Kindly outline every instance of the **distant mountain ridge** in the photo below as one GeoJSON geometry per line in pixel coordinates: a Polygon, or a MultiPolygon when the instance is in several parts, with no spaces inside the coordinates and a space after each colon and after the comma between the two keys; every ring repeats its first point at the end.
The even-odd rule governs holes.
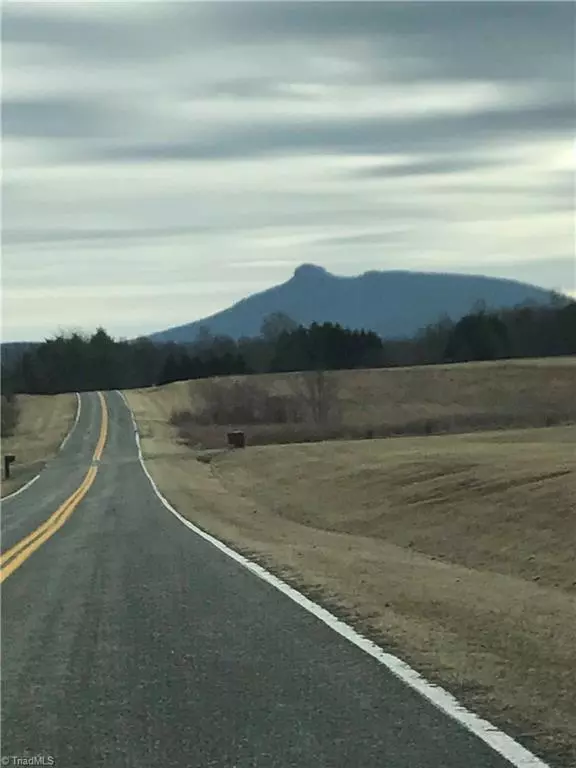
{"type": "Polygon", "coordinates": [[[478,300],[493,308],[510,307],[529,301],[544,303],[549,301],[550,291],[517,281],[482,276],[402,271],[370,271],[354,277],[336,276],[319,266],[304,264],[297,268],[289,281],[249,296],[226,309],[206,318],[152,334],[148,337],[155,341],[189,342],[194,340],[202,327],[207,328],[214,334],[236,338],[259,335],[263,318],[274,312],[283,312],[304,326],[316,322],[334,322],[350,328],[373,330],[383,337],[396,338],[411,336],[423,327],[436,321],[444,314],[456,320],[469,312],[478,300]]]}

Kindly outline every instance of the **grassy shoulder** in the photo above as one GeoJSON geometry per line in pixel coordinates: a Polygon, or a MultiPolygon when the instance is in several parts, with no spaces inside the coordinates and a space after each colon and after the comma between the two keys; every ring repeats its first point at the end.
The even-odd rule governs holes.
{"type": "Polygon", "coordinates": [[[63,394],[54,396],[28,395],[18,395],[19,416],[12,435],[2,439],[1,451],[3,464],[4,454],[15,454],[16,460],[11,467],[11,478],[2,481],[1,492],[3,497],[16,491],[41,471],[47,461],[55,455],[62,441],[71,428],[75,417],[77,400],[75,394],[63,394]]]}
{"type": "MultiPolygon", "coordinates": [[[[167,388],[126,393],[141,430],[144,455],[156,483],[182,514],[330,604],[384,645],[451,690],[465,702],[559,765],[572,765],[576,757],[576,649],[576,567],[573,556],[573,520],[576,491],[576,427],[571,426],[469,434],[258,447],[216,454],[209,464],[200,463],[167,421],[177,392],[184,384],[167,388]]],[[[564,373],[557,379],[552,367],[547,371],[550,400],[564,391],[564,373]]],[[[527,381],[526,368],[520,367],[525,388],[540,386],[527,381]]],[[[421,386],[420,400],[432,394],[421,386]]],[[[469,396],[461,391],[455,407],[469,396]]],[[[546,367],[537,362],[530,370],[539,371],[546,367]]]]}

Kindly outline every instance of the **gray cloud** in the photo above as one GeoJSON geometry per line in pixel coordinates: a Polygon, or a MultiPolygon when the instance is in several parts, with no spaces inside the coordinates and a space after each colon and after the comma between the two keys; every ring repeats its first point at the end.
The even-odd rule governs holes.
{"type": "Polygon", "coordinates": [[[431,116],[391,120],[379,117],[332,120],[326,119],[288,119],[280,124],[249,126],[240,125],[235,128],[216,131],[211,135],[192,138],[184,142],[139,144],[108,147],[94,152],[93,159],[150,162],[181,160],[197,161],[308,153],[327,154],[338,152],[353,154],[378,154],[463,149],[496,142],[525,140],[546,134],[569,137],[573,131],[574,111],[570,105],[551,105],[512,108],[508,107],[462,116],[431,116]]]}
{"type": "Polygon", "coordinates": [[[314,245],[320,247],[328,247],[335,246],[339,247],[363,245],[368,245],[394,243],[398,236],[398,232],[372,232],[360,233],[352,235],[348,235],[331,237],[324,237],[318,240],[314,245]]]}
{"type": "MultiPolygon", "coordinates": [[[[207,83],[203,90],[197,87],[194,92],[217,99],[221,97],[237,97],[241,99],[249,98],[297,101],[302,101],[305,96],[292,94],[281,86],[275,78],[262,75],[263,76],[250,76],[221,78],[207,83]]],[[[314,98],[310,95],[309,100],[314,98]]]]}
{"type": "Polygon", "coordinates": [[[95,138],[109,134],[111,125],[118,115],[103,104],[89,101],[79,96],[75,99],[50,98],[8,99],[3,100],[3,132],[6,137],[54,139],[95,138]]]}
{"type": "MultiPolygon", "coordinates": [[[[495,2],[461,2],[457,13],[452,2],[397,2],[379,3],[356,1],[352,2],[264,2],[194,3],[182,2],[140,4],[137,11],[126,3],[114,3],[106,7],[76,3],[75,12],[67,14],[61,7],[54,9],[41,2],[7,3],[4,9],[4,38],[13,42],[42,44],[48,41],[60,50],[80,52],[85,61],[106,56],[123,60],[186,50],[192,41],[201,48],[213,46],[216,39],[224,46],[278,45],[292,41],[306,44],[324,41],[342,53],[341,42],[353,40],[387,42],[395,50],[411,47],[432,58],[436,73],[456,61],[464,77],[491,74],[493,78],[500,79],[540,72],[539,59],[546,56],[548,67],[558,65],[563,50],[574,47],[573,25],[576,17],[574,7],[567,2],[519,2],[515,0],[495,2]]],[[[379,55],[385,59],[388,50],[379,55]]]]}
{"type": "Polygon", "coordinates": [[[67,61],[101,64],[109,60],[129,64],[136,58],[146,59],[155,54],[163,55],[176,45],[179,39],[182,46],[185,40],[182,24],[173,24],[169,30],[174,40],[159,34],[155,22],[164,20],[173,14],[163,12],[156,3],[142,3],[138,10],[127,2],[112,2],[105,7],[79,2],[68,2],[71,12],[67,13],[62,4],[51,7],[45,3],[36,1],[23,3],[7,2],[3,9],[2,39],[12,45],[20,44],[42,46],[49,44],[60,57],[67,61]]]}
{"type": "Polygon", "coordinates": [[[176,226],[116,229],[112,229],[103,227],[98,229],[79,229],[74,227],[55,229],[40,229],[36,230],[26,229],[4,229],[2,235],[3,244],[7,246],[13,245],[18,246],[47,243],[88,242],[102,242],[132,240],[139,238],[152,239],[164,239],[179,236],[192,236],[211,231],[213,229],[197,225],[180,227],[176,226]]]}
{"type": "Polygon", "coordinates": [[[450,175],[460,172],[467,172],[473,170],[494,167],[500,163],[496,158],[475,156],[471,154],[464,154],[459,156],[445,156],[421,160],[415,160],[408,162],[400,162],[393,165],[376,165],[371,167],[355,169],[346,173],[346,177],[361,179],[400,178],[416,176],[424,176],[442,174],[450,175]]]}
{"type": "MultiPolygon", "coordinates": [[[[139,102],[102,95],[92,99],[79,92],[75,98],[43,97],[4,101],[5,134],[10,136],[85,137],[85,146],[71,150],[71,159],[130,160],[216,159],[309,151],[400,152],[429,147],[518,139],[542,132],[567,134],[574,125],[574,73],[570,55],[574,50],[573,10],[567,3],[467,3],[463,14],[455,14],[453,3],[258,3],[225,4],[174,3],[163,6],[146,3],[144,15],[106,13],[103,8],[72,19],[38,4],[29,9],[8,5],[4,21],[4,34],[11,46],[18,42],[51,44],[55,50],[90,64],[90,52],[103,64],[126,56],[126,78],[140,54],[152,57],[156,51],[167,60],[183,50],[191,69],[180,69],[174,98],[184,99],[237,97],[237,115],[202,137],[193,121],[180,118],[178,134],[161,141],[146,141],[141,135],[149,121],[159,119],[151,89],[144,116],[139,102]],[[412,83],[477,81],[498,83],[531,82],[531,104],[510,95],[507,105],[459,116],[434,115],[393,120],[361,116],[338,120],[298,116],[298,106],[294,104],[294,116],[277,125],[272,104],[269,124],[251,125],[250,107],[242,108],[243,97],[292,102],[310,100],[315,97],[291,94],[279,81],[273,47],[297,43],[306,59],[314,59],[317,43],[326,42],[328,49],[318,48],[318,55],[348,56],[347,43],[361,39],[363,45],[350,49],[360,70],[351,78],[351,87],[370,82],[378,84],[383,102],[387,97],[386,83],[401,83],[409,75],[412,83]],[[215,57],[203,58],[207,50],[226,50],[233,45],[247,48],[252,67],[232,78],[227,70],[214,71],[215,57]],[[90,142],[89,138],[106,138],[119,123],[130,127],[124,143],[90,142]]],[[[333,76],[317,72],[320,81],[347,82],[341,71],[333,76]]],[[[197,111],[202,125],[202,105],[197,111]]]]}
{"type": "Polygon", "coordinates": [[[200,13],[194,12],[195,23],[218,32],[228,42],[254,45],[260,43],[283,43],[293,40],[315,43],[326,41],[339,50],[343,41],[360,42],[369,49],[372,63],[381,62],[387,69],[397,71],[390,54],[398,54],[403,76],[436,79],[456,76],[460,79],[520,80],[540,79],[544,71],[556,81],[571,82],[573,76],[566,67],[566,53],[575,49],[574,33],[575,11],[573,4],[562,2],[461,2],[456,10],[453,2],[366,2],[310,3],[292,2],[272,3],[246,2],[227,5],[226,14],[221,14],[218,8],[208,4],[200,5],[200,13]],[[408,56],[401,56],[408,51],[412,53],[412,67],[406,67],[408,56]]]}

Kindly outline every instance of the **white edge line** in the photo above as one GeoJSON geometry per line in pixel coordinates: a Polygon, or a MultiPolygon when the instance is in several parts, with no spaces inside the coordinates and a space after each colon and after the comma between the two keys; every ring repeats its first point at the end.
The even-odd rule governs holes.
{"type": "Polygon", "coordinates": [[[1,498],[0,503],[3,505],[6,501],[11,500],[32,486],[39,478],[41,474],[37,474],[23,486],[17,490],[10,494],[1,498]]]}
{"type": "MultiPolygon", "coordinates": [[[[77,426],[79,420],[81,408],[81,398],[78,392],[75,393],[77,400],[76,415],[72,426],[64,438],[57,451],[58,454],[65,446],[77,426]]],[[[13,499],[33,485],[39,478],[41,473],[35,476],[22,487],[10,494],[5,496],[0,499],[0,504],[4,504],[5,502],[13,499]]]]}
{"type": "Polygon", "coordinates": [[[60,445],[58,452],[60,452],[65,446],[72,435],[78,423],[80,416],[82,404],[80,394],[77,392],[75,393],[77,401],[76,413],[74,421],[70,429],[60,445]]]}
{"type": "Polygon", "coordinates": [[[257,576],[277,589],[350,642],[374,658],[411,688],[416,691],[449,717],[456,721],[506,759],[516,768],[550,768],[552,767],[488,721],[475,714],[462,705],[454,696],[444,689],[429,682],[419,673],[399,658],[385,651],[344,622],[259,565],[253,562],[182,516],[161,493],[145,465],[141,448],[140,436],[135,418],[123,392],[118,391],[131,416],[139,461],[156,495],[165,507],[189,529],[257,576]]]}

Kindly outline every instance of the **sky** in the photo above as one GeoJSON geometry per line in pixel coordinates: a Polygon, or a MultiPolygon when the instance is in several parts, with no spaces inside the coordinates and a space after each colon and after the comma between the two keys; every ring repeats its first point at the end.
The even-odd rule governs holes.
{"type": "Polygon", "coordinates": [[[575,294],[575,8],[572,3],[536,2],[252,2],[173,2],[146,0],[39,3],[9,0],[3,4],[2,340],[39,340],[61,330],[90,330],[102,324],[113,336],[132,337],[206,317],[249,294],[287,280],[300,263],[314,263],[342,276],[389,269],[476,273],[516,279],[575,294]]]}

